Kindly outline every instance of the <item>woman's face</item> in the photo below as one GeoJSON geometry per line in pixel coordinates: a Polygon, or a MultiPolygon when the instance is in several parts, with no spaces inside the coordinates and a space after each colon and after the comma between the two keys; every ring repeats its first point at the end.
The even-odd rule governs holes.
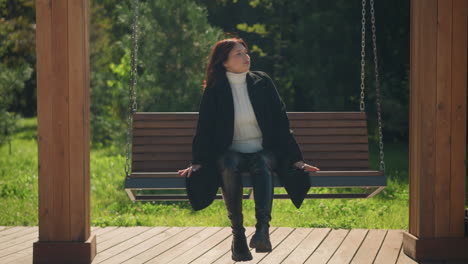
{"type": "Polygon", "coordinates": [[[250,57],[247,52],[246,48],[241,44],[240,43],[236,43],[229,53],[228,58],[223,64],[227,71],[238,73],[249,71],[250,67],[250,57]]]}

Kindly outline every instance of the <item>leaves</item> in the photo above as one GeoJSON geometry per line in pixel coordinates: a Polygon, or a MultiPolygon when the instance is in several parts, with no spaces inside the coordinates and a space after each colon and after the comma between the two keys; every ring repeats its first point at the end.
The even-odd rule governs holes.
{"type": "Polygon", "coordinates": [[[21,93],[25,85],[25,81],[31,77],[33,70],[26,64],[20,65],[16,68],[8,68],[3,64],[0,63],[0,94],[3,94],[0,98],[0,146],[10,141],[10,137],[16,131],[16,122],[18,118],[18,114],[10,111],[10,107],[16,98],[16,95],[21,93]]]}
{"type": "MultiPolygon", "coordinates": [[[[356,111],[359,106],[361,3],[343,0],[327,1],[309,0],[305,1],[263,0],[238,1],[234,0],[163,0],[159,1],[140,1],[140,33],[138,99],[140,111],[197,111],[208,53],[215,42],[225,37],[223,31],[244,38],[250,46],[252,61],[252,70],[263,70],[273,77],[289,111],[356,111]]],[[[132,1],[95,0],[91,2],[90,28],[91,82],[91,117],[92,139],[94,143],[109,144],[123,139],[127,110],[128,70],[127,66],[131,47],[132,1]]],[[[407,139],[408,135],[409,63],[409,1],[376,1],[377,35],[381,82],[383,98],[382,107],[385,132],[386,139],[407,139]]],[[[35,32],[35,13],[33,0],[0,0],[0,61],[9,71],[17,71],[21,64],[28,66],[32,73],[13,80],[15,92],[8,93],[9,111],[31,116],[36,115],[35,32]]],[[[366,108],[369,118],[370,134],[375,134],[375,93],[370,32],[369,26],[367,30],[366,108]]]]}
{"type": "Polygon", "coordinates": [[[249,26],[245,23],[242,23],[237,25],[237,29],[241,30],[246,32],[253,33],[261,35],[267,35],[268,33],[264,24],[260,24],[258,23],[251,25],[253,26],[249,26]]]}

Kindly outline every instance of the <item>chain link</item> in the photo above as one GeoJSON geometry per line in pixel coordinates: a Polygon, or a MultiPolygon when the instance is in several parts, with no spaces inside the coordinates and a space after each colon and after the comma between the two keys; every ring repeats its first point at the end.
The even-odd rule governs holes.
{"type": "Polygon", "coordinates": [[[361,26],[361,79],[360,90],[361,88],[360,97],[360,110],[362,113],[365,109],[365,105],[364,100],[365,96],[364,92],[365,86],[364,81],[365,83],[365,47],[366,17],[366,0],[362,0],[362,17],[361,21],[362,25],[361,26]]]}
{"type": "Polygon", "coordinates": [[[126,146],[126,154],[125,173],[127,177],[130,176],[131,170],[131,144],[132,136],[133,116],[137,109],[136,91],[137,85],[137,74],[138,76],[137,67],[138,41],[138,28],[139,6],[139,0],[133,0],[133,8],[132,8],[134,12],[133,16],[132,31],[131,41],[132,39],[131,62],[131,67],[129,89],[129,97],[128,114],[127,123],[126,146]]]}
{"type": "Polygon", "coordinates": [[[376,98],[377,112],[378,122],[379,144],[380,166],[380,171],[385,171],[384,154],[383,135],[382,130],[381,105],[381,96],[379,76],[378,65],[377,49],[376,34],[374,0],[370,0],[371,13],[372,35],[373,48],[375,77],[376,87],[376,98]]]}

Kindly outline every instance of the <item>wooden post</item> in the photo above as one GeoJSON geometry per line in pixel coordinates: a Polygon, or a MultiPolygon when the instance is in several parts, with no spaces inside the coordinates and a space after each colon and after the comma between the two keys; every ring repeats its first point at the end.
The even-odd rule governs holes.
{"type": "Polygon", "coordinates": [[[90,135],[89,126],[89,0],[64,1],[54,0],[36,0],[37,82],[39,178],[39,241],[33,244],[33,263],[91,263],[96,253],[96,241],[90,230],[90,193],[89,148],[90,135]]]}
{"type": "Polygon", "coordinates": [[[467,40],[468,24],[467,19],[468,7],[467,0],[411,0],[411,38],[410,127],[410,216],[409,233],[404,233],[404,252],[415,260],[442,260],[459,259],[468,260],[468,240],[464,236],[464,228],[466,133],[467,63],[467,40]]]}

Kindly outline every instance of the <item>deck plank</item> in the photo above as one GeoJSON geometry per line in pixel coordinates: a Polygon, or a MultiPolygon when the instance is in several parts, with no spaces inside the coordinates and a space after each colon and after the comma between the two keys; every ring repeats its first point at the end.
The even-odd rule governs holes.
{"type": "Polygon", "coordinates": [[[15,231],[20,230],[21,226],[2,226],[0,232],[0,239],[6,234],[8,234],[12,232],[17,232],[15,231]]]}
{"type": "Polygon", "coordinates": [[[225,240],[230,236],[232,237],[231,233],[231,228],[225,227],[220,230],[216,233],[207,239],[185,252],[173,259],[168,263],[172,264],[189,263],[205,253],[211,251],[215,246],[219,244],[225,240]]]}
{"type": "Polygon", "coordinates": [[[327,228],[314,228],[309,234],[306,238],[301,241],[301,242],[283,262],[284,263],[304,263],[309,256],[313,253],[322,242],[329,233],[331,229],[327,228]]]}
{"type": "Polygon", "coordinates": [[[103,242],[98,242],[97,245],[97,254],[104,252],[108,249],[126,241],[152,228],[150,227],[136,226],[138,227],[127,228],[129,227],[122,228],[119,233],[115,235],[112,239],[109,239],[103,242]]]}
{"type": "Polygon", "coordinates": [[[403,247],[401,247],[398,259],[396,263],[397,264],[416,264],[418,263],[406,255],[403,251],[403,247]]]}
{"type": "MultiPolygon", "coordinates": [[[[125,227],[121,227],[111,228],[110,226],[109,230],[108,230],[99,236],[99,239],[98,244],[101,244],[110,239],[112,239],[118,236],[123,232],[125,232],[125,227]]],[[[97,252],[99,252],[99,246],[97,246],[97,252]]]]}
{"type": "MultiPolygon", "coordinates": [[[[32,259],[33,249],[32,244],[38,241],[38,227],[37,226],[28,228],[33,232],[28,235],[18,239],[15,244],[15,248],[7,248],[5,247],[1,248],[0,252],[10,251],[10,254],[0,258],[0,263],[15,263],[13,264],[22,263],[32,263],[32,259]]],[[[98,227],[92,227],[92,232],[100,232],[102,228],[98,227]]],[[[4,255],[1,252],[0,255],[4,255]]]]}
{"type": "Polygon", "coordinates": [[[30,236],[28,240],[25,240],[20,243],[16,244],[13,246],[6,248],[4,248],[1,252],[0,263],[19,263],[19,261],[17,260],[24,258],[28,260],[31,259],[31,264],[32,262],[33,246],[32,246],[35,241],[36,243],[38,236],[38,228],[36,227],[31,227],[30,229],[37,232],[32,234],[35,235],[31,237],[30,236]]]}
{"type": "MultiPolygon", "coordinates": [[[[229,245],[228,251],[213,263],[214,264],[231,264],[236,263],[232,260],[230,247],[229,245]]],[[[247,229],[251,228],[252,232],[247,238],[247,242],[248,244],[255,231],[255,228],[253,227],[248,227],[250,228],[245,228],[247,229]]],[[[271,227],[269,231],[270,231],[270,238],[278,228],[276,227],[271,227]]],[[[231,236],[230,241],[232,241],[232,237],[231,236]]],[[[247,262],[241,262],[244,263],[249,263],[247,262]]]]}
{"type": "Polygon", "coordinates": [[[336,264],[349,263],[356,253],[361,245],[369,230],[363,229],[352,229],[348,234],[345,239],[328,263],[331,264],[336,264]]]}
{"type": "Polygon", "coordinates": [[[4,264],[13,263],[11,264],[24,263],[32,263],[33,249],[30,242],[26,247],[21,250],[15,252],[4,257],[0,259],[0,263],[4,264]]]}
{"type": "MultiPolygon", "coordinates": [[[[92,227],[92,234],[97,236],[97,242],[98,252],[92,264],[139,263],[170,263],[175,264],[235,263],[231,258],[231,249],[232,236],[230,227],[92,227]]],[[[365,264],[371,263],[414,264],[418,263],[404,254],[402,246],[402,230],[376,230],[358,229],[346,230],[342,229],[334,230],[327,228],[312,228],[270,227],[270,235],[273,247],[273,251],[269,253],[256,253],[255,249],[251,249],[253,260],[245,263],[266,263],[270,264],[289,263],[328,263],[332,264],[341,263],[365,264]]],[[[38,226],[32,227],[3,227],[0,231],[0,263],[4,264],[12,263],[17,264],[32,263],[33,245],[38,239],[38,226]]],[[[249,241],[255,230],[255,227],[246,227],[246,235],[249,241]]],[[[421,264],[453,264],[458,262],[437,261],[435,262],[421,262],[421,264]]]]}
{"type": "Polygon", "coordinates": [[[122,263],[130,264],[141,263],[145,263],[150,260],[162,254],[177,245],[189,239],[199,233],[204,233],[202,232],[206,227],[189,227],[171,237],[155,246],[129,259],[122,263]]]}
{"type": "Polygon", "coordinates": [[[34,233],[36,233],[38,232],[38,228],[36,227],[29,227],[10,234],[0,238],[0,249],[2,249],[4,245],[11,244],[12,241],[20,239],[25,236],[28,236],[34,233]]]}
{"type": "Polygon", "coordinates": [[[28,232],[30,231],[30,227],[21,226],[17,226],[8,229],[2,232],[0,232],[0,242],[9,240],[10,238],[19,236],[24,232],[28,232]]]}
{"type": "Polygon", "coordinates": [[[31,255],[28,255],[15,260],[14,262],[9,262],[4,264],[29,264],[33,263],[33,261],[32,252],[31,255]]]}
{"type": "Polygon", "coordinates": [[[95,227],[97,228],[92,228],[91,230],[91,234],[94,235],[99,236],[104,233],[107,232],[108,228],[108,227],[103,228],[99,227],[95,227]]]}
{"type": "MultiPolygon", "coordinates": [[[[156,227],[152,228],[150,227],[142,232],[128,239],[117,245],[111,247],[98,253],[94,259],[93,264],[100,263],[112,257],[133,247],[137,246],[144,241],[170,228],[168,227],[156,227]]],[[[133,228],[129,228],[130,231],[133,232],[133,228]]]]}
{"type": "Polygon", "coordinates": [[[204,242],[207,239],[212,236],[216,233],[221,230],[221,227],[207,227],[201,232],[199,232],[188,238],[180,241],[177,246],[153,258],[147,262],[144,262],[149,264],[154,263],[167,263],[171,261],[178,256],[188,251],[199,244],[204,242]]]}
{"type": "Polygon", "coordinates": [[[23,256],[32,255],[32,243],[37,241],[38,235],[38,227],[29,227],[28,229],[24,229],[20,232],[28,231],[24,237],[19,237],[15,239],[9,241],[12,243],[8,245],[4,243],[0,246],[0,263],[4,263],[13,262],[18,258],[23,256]]]}
{"type": "MultiPolygon", "coordinates": [[[[284,242],[284,241],[294,230],[294,228],[288,227],[280,227],[282,228],[277,228],[275,231],[270,237],[271,242],[273,251],[284,242]]],[[[242,263],[250,264],[254,264],[259,263],[266,257],[271,253],[259,253],[255,252],[255,249],[251,249],[251,251],[253,258],[251,261],[243,262],[242,263]]]]}
{"type": "Polygon", "coordinates": [[[341,229],[332,230],[321,244],[305,263],[308,264],[314,264],[327,263],[332,256],[337,250],[349,232],[349,230],[341,229]]]}
{"type": "Polygon", "coordinates": [[[280,264],[312,231],[314,229],[306,228],[295,228],[291,234],[279,245],[269,254],[263,259],[258,263],[271,264],[280,264]]]}
{"type": "Polygon", "coordinates": [[[132,259],[141,254],[147,251],[152,249],[157,247],[161,242],[166,241],[172,237],[180,233],[185,230],[190,229],[186,227],[172,227],[165,230],[152,237],[149,239],[142,242],[136,246],[130,248],[105,260],[106,261],[100,262],[103,264],[111,264],[120,263],[132,259]]]}
{"type": "MultiPolygon", "coordinates": [[[[192,262],[189,263],[194,264],[201,264],[212,263],[228,253],[229,252],[230,254],[230,250],[232,239],[232,234],[231,229],[230,227],[226,227],[229,231],[230,235],[225,239],[205,253],[197,258],[192,262]]],[[[252,236],[255,229],[256,228],[250,227],[246,227],[246,229],[245,234],[248,240],[252,236]]]]}
{"type": "Polygon", "coordinates": [[[382,244],[386,235],[387,231],[383,230],[374,229],[369,231],[364,241],[360,247],[358,251],[350,263],[354,264],[371,264],[373,263],[382,244]]]}
{"type": "Polygon", "coordinates": [[[388,230],[387,234],[379,252],[375,260],[375,263],[390,264],[395,264],[398,258],[402,245],[402,230],[388,230]]]}
{"type": "Polygon", "coordinates": [[[113,236],[108,236],[110,237],[106,238],[107,235],[106,234],[118,229],[118,227],[116,226],[109,226],[111,227],[107,227],[101,228],[92,233],[98,237],[99,237],[99,244],[107,239],[112,237],[113,236]]]}
{"type": "Polygon", "coordinates": [[[31,241],[37,241],[38,235],[38,231],[36,230],[32,230],[35,232],[26,234],[25,235],[5,242],[5,243],[0,244],[0,260],[2,259],[1,258],[8,255],[22,250],[26,248],[31,246],[31,241]]]}
{"type": "Polygon", "coordinates": [[[0,248],[1,248],[3,244],[7,243],[12,240],[14,240],[38,231],[38,228],[32,228],[28,227],[30,228],[25,228],[23,229],[8,235],[4,236],[0,241],[0,248]]]}

